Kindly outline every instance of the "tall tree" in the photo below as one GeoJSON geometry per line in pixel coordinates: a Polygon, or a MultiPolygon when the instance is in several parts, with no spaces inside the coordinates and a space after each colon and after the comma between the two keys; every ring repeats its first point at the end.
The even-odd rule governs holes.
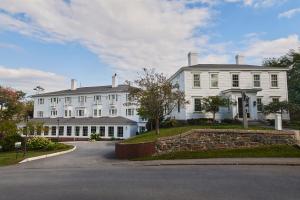
{"type": "Polygon", "coordinates": [[[296,113],[300,111],[300,106],[296,104],[286,101],[283,101],[279,102],[272,102],[269,104],[264,106],[264,113],[267,114],[274,114],[278,113],[282,115],[283,115],[284,112],[296,113]]]}
{"type": "Polygon", "coordinates": [[[155,124],[156,134],[159,134],[160,119],[162,119],[173,111],[176,106],[182,106],[186,104],[185,96],[183,92],[179,90],[178,85],[172,85],[163,74],[156,73],[154,69],[146,69],[144,68],[142,73],[137,80],[134,81],[137,87],[130,87],[130,96],[135,103],[139,106],[138,113],[141,117],[146,118],[150,120],[154,120],[155,124]]]}
{"type": "Polygon", "coordinates": [[[298,52],[294,50],[290,50],[287,54],[279,58],[269,58],[264,60],[263,64],[264,66],[277,67],[287,67],[291,69],[287,72],[288,84],[289,102],[300,105],[300,56],[300,52],[298,52]]]}
{"type": "Polygon", "coordinates": [[[213,114],[213,122],[215,122],[215,116],[218,111],[219,113],[219,108],[221,107],[228,106],[230,103],[229,99],[224,98],[220,96],[210,96],[202,99],[203,109],[204,110],[213,114]]]}

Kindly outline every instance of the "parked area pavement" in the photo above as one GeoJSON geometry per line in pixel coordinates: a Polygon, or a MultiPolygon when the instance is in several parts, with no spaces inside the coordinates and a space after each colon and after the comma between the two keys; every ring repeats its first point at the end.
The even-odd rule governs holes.
{"type": "MultiPolygon", "coordinates": [[[[0,167],[0,200],[16,200],[14,199],[30,200],[40,199],[47,200],[68,200],[103,199],[107,200],[114,199],[161,199],[184,200],[203,199],[208,200],[212,199],[216,200],[255,199],[271,200],[293,199],[298,200],[300,195],[300,166],[256,165],[206,165],[150,165],[140,162],[121,161],[114,158],[114,142],[76,142],[77,149],[70,153],[59,156],[6,167],[0,167]]],[[[189,159],[184,162],[192,162],[189,159]]]]}

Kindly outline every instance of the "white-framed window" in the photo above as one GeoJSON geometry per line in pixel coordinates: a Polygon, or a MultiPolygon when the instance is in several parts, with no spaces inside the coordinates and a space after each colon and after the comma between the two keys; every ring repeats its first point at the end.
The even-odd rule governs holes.
{"type": "Polygon", "coordinates": [[[72,111],[70,110],[65,110],[64,115],[66,117],[71,117],[71,115],[72,111]]]}
{"type": "Polygon", "coordinates": [[[77,110],[76,111],[76,116],[81,117],[85,116],[85,110],[83,109],[79,109],[77,110]]]}
{"type": "Polygon", "coordinates": [[[263,110],[262,98],[260,97],[258,97],[257,100],[257,110],[258,112],[262,112],[263,110]]]}
{"type": "Polygon", "coordinates": [[[43,111],[37,111],[37,116],[40,118],[44,117],[43,116],[43,111]]]}
{"type": "Polygon", "coordinates": [[[71,97],[65,97],[65,104],[71,104],[71,97]]]}
{"type": "Polygon", "coordinates": [[[91,133],[93,134],[94,132],[94,135],[97,131],[97,127],[95,126],[91,126],[91,133]]]}
{"type": "Polygon", "coordinates": [[[97,103],[101,103],[101,95],[95,95],[94,98],[94,102],[97,103]]]}
{"type": "Polygon", "coordinates": [[[86,96],[79,96],[78,98],[78,102],[81,103],[87,102],[86,101],[86,96]]]}
{"type": "Polygon", "coordinates": [[[132,98],[131,98],[130,94],[126,94],[126,102],[131,102],[132,100],[132,98]]]}
{"type": "Polygon", "coordinates": [[[101,109],[94,109],[93,112],[94,117],[100,117],[101,115],[101,109]]]}
{"type": "Polygon", "coordinates": [[[196,88],[200,88],[201,85],[200,80],[200,74],[193,74],[193,86],[196,88]]]}
{"type": "Polygon", "coordinates": [[[194,111],[197,112],[201,112],[202,111],[201,102],[201,98],[194,98],[194,111]]]}
{"type": "Polygon", "coordinates": [[[44,98],[38,98],[38,104],[41,104],[39,105],[44,104],[44,98]]]}
{"type": "Polygon", "coordinates": [[[210,76],[210,87],[213,88],[218,88],[218,81],[219,77],[218,73],[211,73],[210,76]]]}
{"type": "Polygon", "coordinates": [[[123,137],[123,136],[124,132],[123,134],[124,130],[123,126],[118,126],[117,129],[117,136],[119,137],[123,137]]]}
{"type": "Polygon", "coordinates": [[[114,137],[114,126],[109,126],[108,129],[108,136],[110,137],[114,137]]]}
{"type": "Polygon", "coordinates": [[[279,102],[280,100],[280,98],[278,97],[272,97],[272,102],[279,102]]]}
{"type": "Polygon", "coordinates": [[[270,75],[271,83],[271,87],[273,88],[277,88],[278,86],[278,74],[272,74],[270,75]]]}
{"type": "Polygon", "coordinates": [[[134,109],[130,108],[131,109],[126,109],[126,116],[133,116],[134,114],[134,109]]]}
{"type": "Polygon", "coordinates": [[[113,108],[114,109],[109,109],[109,113],[112,117],[113,116],[117,115],[117,109],[113,108]]]}
{"type": "Polygon", "coordinates": [[[257,88],[261,87],[261,81],[260,74],[253,74],[253,85],[256,89],[257,88]]]}
{"type": "Polygon", "coordinates": [[[58,103],[59,100],[58,97],[52,97],[54,98],[50,98],[50,102],[53,103],[58,103]]]}
{"type": "Polygon", "coordinates": [[[116,94],[110,94],[109,96],[109,100],[114,101],[118,101],[118,95],[116,94]]]}
{"type": "Polygon", "coordinates": [[[232,74],[232,87],[237,88],[239,87],[239,74],[232,74]]]}
{"type": "Polygon", "coordinates": [[[51,110],[50,115],[53,116],[57,116],[57,110],[51,110]]]}
{"type": "Polygon", "coordinates": [[[67,116],[68,118],[68,110],[65,110],[64,114],[66,118],[67,116]]]}
{"type": "Polygon", "coordinates": [[[69,112],[69,117],[73,116],[72,115],[72,111],[71,110],[67,111],[69,112]]]}
{"type": "Polygon", "coordinates": [[[72,134],[72,126],[67,126],[67,136],[71,136],[72,134]]]}

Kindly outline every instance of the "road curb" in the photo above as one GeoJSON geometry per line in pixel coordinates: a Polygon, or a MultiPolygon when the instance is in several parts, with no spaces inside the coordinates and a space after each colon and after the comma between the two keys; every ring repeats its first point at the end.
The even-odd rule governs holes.
{"type": "Polygon", "coordinates": [[[163,163],[165,164],[145,164],[142,166],[210,166],[208,165],[215,166],[300,166],[300,163],[177,163],[167,164],[163,163]]]}
{"type": "Polygon", "coordinates": [[[54,153],[50,154],[46,154],[46,155],[39,156],[28,158],[25,159],[19,162],[20,163],[30,162],[31,161],[38,160],[42,159],[56,156],[61,155],[72,152],[72,151],[76,150],[77,147],[75,145],[72,149],[64,151],[54,153]]]}

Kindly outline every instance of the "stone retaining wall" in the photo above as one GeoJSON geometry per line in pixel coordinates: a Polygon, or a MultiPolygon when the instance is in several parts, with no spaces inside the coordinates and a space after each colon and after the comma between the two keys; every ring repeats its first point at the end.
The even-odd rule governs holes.
{"type": "Polygon", "coordinates": [[[217,149],[228,149],[243,148],[256,147],[264,145],[285,144],[291,145],[296,143],[295,134],[292,132],[283,131],[261,130],[230,130],[226,129],[222,130],[218,129],[198,129],[196,130],[192,130],[186,133],[179,135],[168,137],[158,139],[155,144],[155,148],[156,154],[160,154],[172,152],[177,151],[199,151],[217,149]]]}

